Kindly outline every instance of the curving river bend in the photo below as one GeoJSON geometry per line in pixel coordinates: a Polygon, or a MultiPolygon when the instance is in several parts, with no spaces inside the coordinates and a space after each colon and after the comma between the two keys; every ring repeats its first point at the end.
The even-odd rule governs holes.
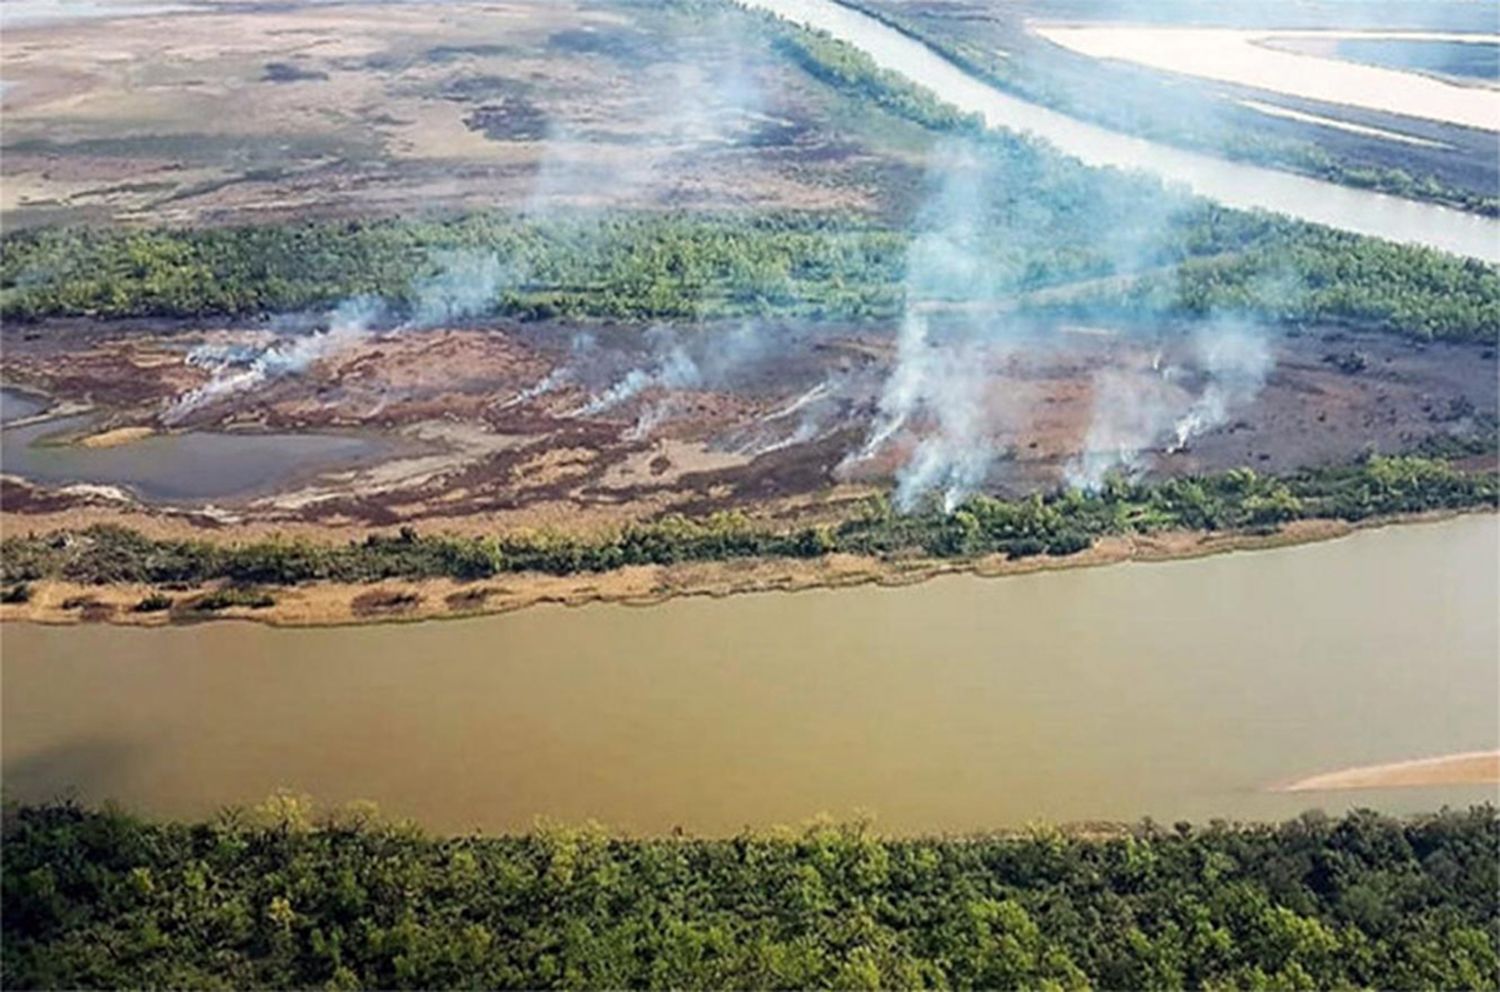
{"type": "Polygon", "coordinates": [[[990,126],[1031,133],[1089,165],[1139,170],[1188,187],[1194,192],[1234,208],[1267,210],[1368,236],[1428,247],[1490,261],[1500,261],[1500,220],[1243,163],[1234,162],[1116,132],[1022,100],[973,77],[929,47],[867,15],[829,0],[739,0],[744,6],[761,9],[823,31],[866,52],[879,66],[905,75],[966,112],[981,114],[990,126]]]}

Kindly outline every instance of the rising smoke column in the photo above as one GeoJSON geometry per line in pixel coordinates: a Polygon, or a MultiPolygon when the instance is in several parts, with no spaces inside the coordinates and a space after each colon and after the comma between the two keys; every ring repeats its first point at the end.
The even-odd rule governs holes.
{"type": "Polygon", "coordinates": [[[1002,283],[989,246],[992,239],[985,185],[994,178],[978,150],[966,143],[951,143],[935,150],[933,169],[938,184],[919,215],[917,233],[908,249],[904,312],[897,342],[896,363],[882,390],[877,415],[862,449],[848,461],[855,462],[874,456],[917,417],[926,417],[932,425],[897,474],[896,506],[910,511],[927,492],[940,491],[946,508],[954,508],[981,485],[995,456],[984,409],[985,364],[1005,342],[1007,330],[990,310],[1002,296],[1002,283]],[[945,325],[951,325],[952,340],[935,341],[931,322],[939,312],[945,313],[945,325]]]}
{"type": "Polygon", "coordinates": [[[1201,396],[1174,425],[1174,441],[1169,451],[1183,450],[1191,439],[1224,423],[1233,409],[1246,405],[1257,396],[1275,362],[1264,334],[1246,326],[1221,324],[1201,331],[1195,337],[1195,348],[1200,366],[1208,376],[1208,382],[1201,396]]]}
{"type": "Polygon", "coordinates": [[[1249,324],[1220,319],[1196,331],[1191,338],[1192,369],[1154,364],[1151,375],[1119,369],[1103,369],[1095,375],[1092,413],[1083,451],[1066,467],[1068,485],[1087,491],[1098,491],[1112,473],[1135,477],[1146,469],[1145,454],[1165,447],[1168,453],[1183,450],[1193,438],[1226,422],[1232,411],[1250,404],[1260,392],[1275,362],[1264,330],[1249,324]],[[1178,384],[1194,373],[1204,381],[1196,396],[1178,384]]]}
{"type": "MultiPolygon", "coordinates": [[[[213,379],[175,399],[165,410],[161,419],[168,425],[180,423],[186,416],[207,405],[256,388],[271,380],[301,374],[314,363],[354,346],[366,339],[389,316],[386,304],[375,296],[361,295],[344,300],[326,315],[323,329],[277,341],[245,362],[243,352],[197,349],[189,355],[189,362],[213,368],[213,379]]],[[[494,306],[506,275],[494,253],[475,250],[444,250],[431,256],[437,270],[414,283],[412,313],[396,330],[416,330],[474,317],[489,311],[494,306]]]]}
{"type": "Polygon", "coordinates": [[[423,329],[471,319],[489,312],[496,305],[502,288],[516,281],[515,273],[507,271],[493,251],[451,249],[434,252],[431,259],[437,271],[415,283],[411,316],[403,326],[407,329],[423,329]]]}
{"type": "Polygon", "coordinates": [[[1151,375],[1140,369],[1107,368],[1095,372],[1092,384],[1092,414],[1081,452],[1066,466],[1065,475],[1069,487],[1089,492],[1097,492],[1112,473],[1134,477],[1145,470],[1144,454],[1156,448],[1183,414],[1188,397],[1174,382],[1180,375],[1180,369],[1168,367],[1153,367],[1151,375]]]}
{"type": "Polygon", "coordinates": [[[604,389],[592,395],[586,403],[569,414],[573,416],[595,416],[628,402],[649,389],[677,390],[695,388],[703,381],[702,370],[671,328],[659,325],[648,330],[645,335],[648,346],[648,358],[644,364],[630,369],[604,389]]]}
{"type": "Polygon", "coordinates": [[[740,140],[750,122],[762,119],[769,101],[746,44],[756,43],[743,30],[742,11],[700,12],[686,28],[672,24],[669,34],[650,43],[662,56],[648,60],[596,51],[594,59],[624,59],[617,70],[629,72],[637,98],[611,121],[581,120],[549,115],[541,159],[523,213],[539,221],[613,206],[639,198],[668,183],[681,184],[714,153],[740,140]]]}
{"type": "Polygon", "coordinates": [[[376,297],[360,296],[343,301],[328,315],[326,329],[274,344],[262,351],[246,365],[224,364],[217,366],[210,381],[185,393],[170,404],[161,417],[167,425],[178,423],[197,409],[240,393],[255,389],[269,380],[300,373],[314,363],[363,339],[371,326],[386,312],[383,302],[376,297]]]}

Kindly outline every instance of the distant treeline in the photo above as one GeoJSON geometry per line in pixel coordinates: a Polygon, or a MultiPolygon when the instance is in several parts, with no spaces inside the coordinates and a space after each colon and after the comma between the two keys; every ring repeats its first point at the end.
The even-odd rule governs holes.
{"type": "MultiPolygon", "coordinates": [[[[61,316],[126,317],[248,316],[323,308],[360,293],[381,297],[398,309],[410,305],[419,285],[453,251],[493,253],[506,273],[491,305],[494,313],[520,318],[699,319],[750,315],[842,319],[890,318],[903,308],[908,220],[800,213],[700,214],[617,212],[531,219],[491,212],[450,218],[318,221],[267,226],[200,229],[65,228],[16,232],[0,239],[0,317],[18,321],[61,316]]],[[[774,34],[776,47],[817,77],[960,144],[983,161],[982,221],[987,282],[1017,294],[1083,282],[1086,288],[1046,306],[1169,316],[1219,311],[1278,321],[1344,321],[1375,329],[1454,340],[1493,340],[1500,325],[1500,268],[1418,247],[1396,245],[1265,214],[1225,209],[1140,175],[1091,167],[1010,132],[990,131],[840,41],[763,20],[751,20],[774,34]]]]}
{"type": "Polygon", "coordinates": [[[59,579],[88,584],[135,583],[172,586],[224,582],[249,586],[439,578],[473,581],[503,573],[538,572],[561,575],[606,571],[627,566],[770,557],[814,558],[840,552],[887,558],[1068,555],[1083,551],[1102,535],[1170,530],[1271,530],[1292,520],[1315,518],[1358,520],[1378,515],[1496,505],[1500,492],[1495,475],[1463,473],[1441,459],[1374,456],[1352,466],[1311,470],[1278,479],[1241,468],[1219,475],[1146,484],[1112,480],[1097,494],[1070,491],[1011,501],[976,495],[951,514],[934,507],[898,515],[883,497],[872,498],[858,513],[839,523],[780,532],[733,511],[696,519],[673,516],[599,536],[526,532],[486,538],[419,534],[412,528],[341,545],[276,539],[237,544],[150,538],[127,528],[102,524],[77,532],[5,537],[0,543],[0,578],[13,589],[33,580],[59,579]]]}
{"type": "MultiPolygon", "coordinates": [[[[382,297],[398,309],[411,303],[416,284],[435,272],[445,251],[493,252],[514,278],[497,292],[492,312],[524,319],[560,317],[636,320],[758,316],[846,319],[888,318],[901,313],[908,233],[858,218],[797,215],[734,217],[626,214],[535,222],[493,213],[446,220],[331,221],[267,227],[135,231],[73,228],[22,232],[0,239],[0,317],[13,322],[68,315],[104,318],[246,316],[324,308],[359,293],[382,297]]],[[[1097,315],[1239,313],[1270,321],[1327,321],[1445,340],[1493,341],[1500,326],[1500,269],[1481,262],[1198,203],[1169,218],[1159,238],[1138,231],[1143,253],[1120,265],[1135,223],[1125,196],[1103,201],[1072,178],[1053,176],[1022,184],[1021,189],[1047,189],[1054,213],[1044,225],[1021,230],[998,220],[991,264],[1017,294],[1092,279],[1081,291],[1046,307],[1084,309],[1097,315]]],[[[1012,189],[996,213],[1027,209],[1022,193],[1012,189]]]]}
{"type": "Polygon", "coordinates": [[[952,18],[956,31],[950,33],[931,21],[860,0],[838,0],[931,47],[971,74],[1021,98],[1127,133],[1167,143],[1288,170],[1353,187],[1370,189],[1406,198],[1438,203],[1489,216],[1500,216],[1500,197],[1453,185],[1431,175],[1414,175],[1405,169],[1352,160],[1330,152],[1313,141],[1292,139],[1249,128],[1226,129],[1213,102],[1195,105],[1192,93],[1158,82],[1142,85],[1139,73],[1121,79],[1119,67],[1108,67],[1113,77],[1093,73],[1085,80],[1068,85],[1062,80],[1077,73],[1059,62],[1060,54],[1040,55],[1036,43],[1021,57],[1000,57],[965,35],[966,20],[952,18]]]}
{"type": "Polygon", "coordinates": [[[150,823],[122,813],[57,805],[7,808],[4,820],[2,986],[9,989],[142,988],[492,988],[1495,989],[1500,968],[1500,817],[1488,806],[1401,821],[1362,810],[1336,820],[1314,812],[1280,825],[1139,826],[1073,834],[1039,826],[1017,836],[883,839],[858,823],[719,839],[625,839],[594,829],[545,828],[519,836],[433,838],[350,811],[313,820],[305,802],[282,796],[260,808],[194,824],[150,823]]]}

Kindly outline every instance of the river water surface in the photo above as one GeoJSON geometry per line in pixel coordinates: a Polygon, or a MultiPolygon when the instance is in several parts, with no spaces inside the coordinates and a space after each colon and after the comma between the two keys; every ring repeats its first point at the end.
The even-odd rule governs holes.
{"type": "Polygon", "coordinates": [[[933,90],[938,96],[965,111],[982,115],[989,125],[1032,133],[1089,165],[1146,171],[1231,207],[1269,210],[1352,232],[1489,260],[1500,260],[1500,220],[1215,157],[1122,134],[1019,99],[973,77],[925,45],[867,15],[828,0],[738,0],[743,4],[812,26],[865,51],[877,63],[933,90]]]}
{"type": "Polygon", "coordinates": [[[1497,799],[1493,786],[1282,794],[1266,787],[1324,770],[1500,747],[1499,528],[1493,515],[1370,531],[1322,544],[1169,563],[1125,565],[988,580],[958,575],[899,590],[872,588],[673,601],[656,607],[549,607],[475,620],[286,631],[228,621],[168,630],[10,625],[3,630],[3,776],[7,795],[31,800],[75,792],[158,814],[199,815],[289,788],[331,803],[363,798],[440,830],[525,828],[539,815],[653,832],[680,826],[708,833],[868,809],[886,831],[955,831],[1020,825],[1031,820],[1269,818],[1360,804],[1398,812],[1497,799]]]}

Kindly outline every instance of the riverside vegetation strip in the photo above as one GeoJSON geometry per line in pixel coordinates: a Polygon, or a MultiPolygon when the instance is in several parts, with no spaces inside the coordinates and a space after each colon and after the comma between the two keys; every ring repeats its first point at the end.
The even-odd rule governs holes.
{"type": "Polygon", "coordinates": [[[1490,806],[1403,821],[1361,811],[1333,821],[1316,813],[1279,825],[1103,827],[1072,833],[1041,827],[1013,836],[896,839],[877,836],[863,824],[830,824],[716,840],[614,837],[599,829],[545,827],[521,836],[432,838],[356,810],[315,818],[307,801],[282,795],[253,811],[231,811],[210,822],[174,825],[67,805],[7,807],[5,814],[3,985],[9,988],[181,987],[802,988],[986,987],[991,988],[1493,988],[1500,963],[1500,819],[1490,806]]]}
{"type": "MultiPolygon", "coordinates": [[[[269,540],[236,544],[150,538],[126,528],[102,524],[82,531],[6,537],[0,544],[0,565],[8,603],[25,604],[33,581],[63,581],[87,585],[146,584],[188,588],[214,582],[248,586],[289,586],[313,582],[351,583],[444,578],[467,582],[512,572],[563,575],[608,571],[629,566],[774,557],[819,558],[841,553],[882,560],[971,559],[999,553],[1013,559],[1044,555],[1063,557],[1083,551],[1104,535],[1180,530],[1273,532],[1284,523],[1309,519],[1357,520],[1431,510],[1494,507],[1500,494],[1495,475],[1462,472],[1439,458],[1374,456],[1358,464],[1276,478],[1241,469],[1211,477],[1142,484],[1112,478],[1098,494],[1069,491],[1011,502],[977,495],[950,514],[931,505],[917,513],[895,514],[882,496],[868,501],[862,512],[839,523],[779,532],[734,512],[697,520],[673,517],[595,537],[556,533],[522,533],[483,538],[420,534],[413,528],[339,545],[297,540],[269,540]]],[[[242,604],[219,597],[208,610],[242,604]]],[[[254,597],[256,609],[270,605],[266,597],[254,597]]]]}

